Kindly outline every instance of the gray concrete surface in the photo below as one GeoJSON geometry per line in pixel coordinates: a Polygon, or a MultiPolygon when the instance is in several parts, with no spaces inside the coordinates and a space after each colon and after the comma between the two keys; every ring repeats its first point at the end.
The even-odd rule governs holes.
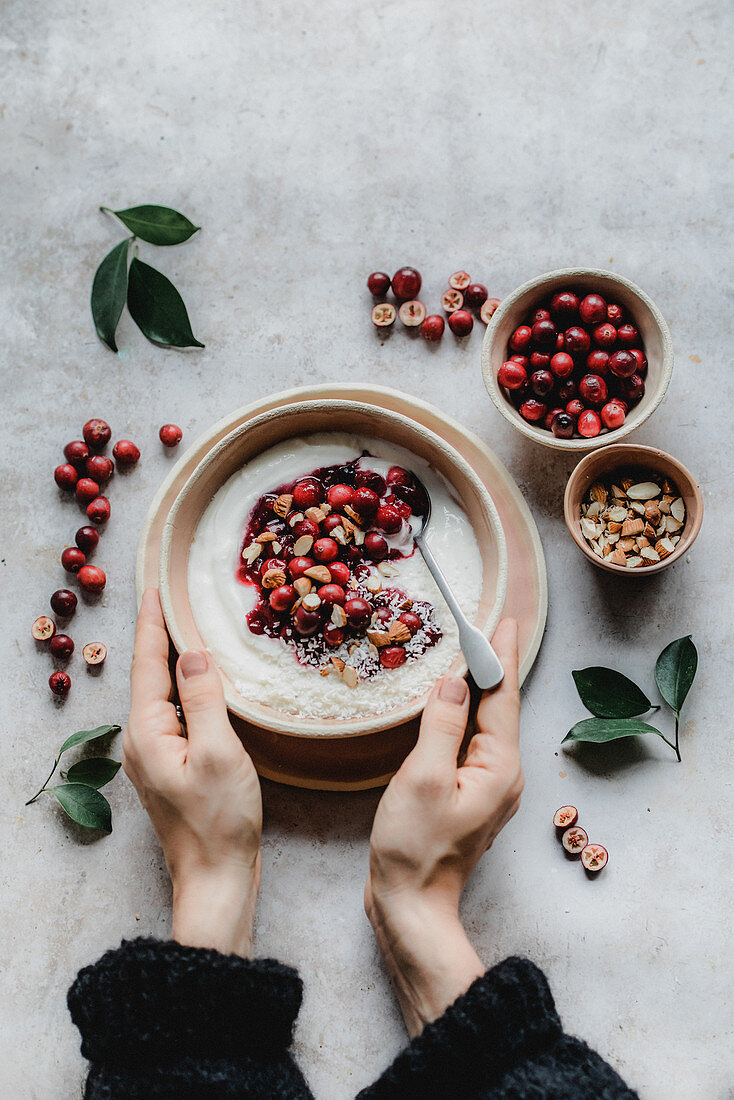
{"type": "MultiPolygon", "coordinates": [[[[311,3],[112,3],[6,2],[0,32],[2,439],[3,691],[0,958],[3,988],[0,1094],[24,1100],[78,1096],[84,1070],[63,997],[75,971],[124,936],[168,933],[169,888],[156,841],[126,779],[110,786],[116,831],[101,841],[82,836],[47,802],[24,808],[65,735],[81,726],[125,719],[134,614],[133,569],[137,532],[152,495],[175,456],[161,451],[156,428],[170,419],[183,425],[188,442],[234,406],[298,383],[369,379],[423,396],[464,422],[497,450],[526,494],[541,530],[549,566],[550,616],[541,656],[524,689],[523,743],[527,785],[522,809],[473,878],[463,905],[469,931],[488,965],[513,952],[527,953],[547,971],[566,1025],[600,1050],[649,1100],[721,1100],[734,1082],[731,1024],[731,582],[732,526],[731,385],[731,11],[724,2],[517,3],[311,3]],[[503,423],[485,395],[479,369],[481,334],[432,349],[398,331],[382,346],[368,323],[367,272],[405,263],[422,268],[425,299],[435,308],[448,273],[464,266],[500,297],[537,272],[574,264],[609,267],[638,281],[656,299],[672,328],[677,362],[666,402],[635,439],[670,449],[698,474],[706,498],[705,527],[689,558],[658,578],[620,583],[585,565],[567,537],[561,515],[562,491],[573,461],[536,448],[503,423]],[[81,607],[73,624],[76,641],[103,638],[111,651],[101,679],[87,677],[75,655],[73,695],[60,707],[48,695],[49,657],[36,651],[28,627],[63,579],[57,556],[78,525],[75,506],[58,498],[50,477],[63,445],[90,415],[101,415],[144,450],[140,468],[111,487],[113,517],[97,557],[110,576],[101,604],[81,607]],[[180,286],[205,351],[158,351],[124,318],[117,358],[96,340],[87,306],[93,270],[121,234],[97,207],[171,203],[204,227],[181,249],[140,251],[180,286]],[[687,706],[681,766],[663,744],[626,744],[613,751],[564,752],[559,741],[582,712],[569,671],[589,662],[612,663],[653,689],[652,664],[664,643],[688,632],[699,646],[702,669],[687,706]],[[591,833],[610,847],[611,862],[601,881],[591,882],[561,858],[548,823],[555,807],[567,800],[580,806],[591,833]]],[[[300,967],[307,990],[297,1034],[297,1054],[318,1097],[341,1100],[369,1082],[404,1044],[404,1032],[360,905],[368,836],[377,793],[348,796],[301,792],[265,783],[264,883],[257,921],[257,950],[300,967]]]]}

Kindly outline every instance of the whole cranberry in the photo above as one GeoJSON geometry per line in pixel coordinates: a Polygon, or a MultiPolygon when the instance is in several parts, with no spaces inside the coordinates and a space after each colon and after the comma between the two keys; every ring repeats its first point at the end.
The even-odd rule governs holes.
{"type": "Polygon", "coordinates": [[[90,553],[97,547],[100,537],[97,529],[90,526],[83,526],[76,531],[75,539],[76,545],[86,554],[90,553]]]}
{"type": "Polygon", "coordinates": [[[77,605],[77,596],[73,591],[62,589],[53,593],[50,599],[50,605],[55,614],[62,618],[70,618],[75,612],[77,605]]]}
{"type": "Polygon", "coordinates": [[[349,582],[351,574],[348,566],[344,563],[340,561],[335,561],[329,565],[329,571],[333,582],[345,587],[349,582]]]}
{"type": "Polygon", "coordinates": [[[303,556],[297,556],[292,558],[288,564],[288,571],[293,580],[295,580],[303,576],[306,570],[312,568],[315,563],[312,558],[303,556]]]}
{"type": "Polygon", "coordinates": [[[391,645],[380,648],[379,655],[381,665],[386,668],[393,669],[403,665],[407,659],[407,655],[404,647],[396,645],[391,645]]]}
{"type": "Polygon", "coordinates": [[[345,602],[344,607],[344,611],[351,627],[358,628],[362,628],[367,626],[371,618],[372,613],[372,609],[369,603],[365,600],[359,597],[352,597],[345,602]]]}
{"type": "Polygon", "coordinates": [[[357,488],[361,488],[365,487],[370,489],[380,497],[386,492],[386,480],[377,471],[366,469],[358,469],[355,473],[355,484],[357,488]]]}
{"type": "Polygon", "coordinates": [[[75,489],[75,495],[78,502],[85,505],[99,495],[100,489],[98,483],[89,478],[80,478],[77,482],[75,489]]]}
{"type": "Polygon", "coordinates": [[[289,584],[284,584],[272,590],[269,595],[269,605],[278,613],[284,613],[290,611],[297,598],[297,594],[295,588],[289,584]]]}
{"type": "Polygon", "coordinates": [[[91,565],[84,565],[77,574],[80,585],[86,590],[93,593],[98,593],[102,591],[106,584],[106,576],[103,570],[98,567],[91,565]]]}
{"type": "Polygon", "coordinates": [[[417,298],[422,284],[422,279],[420,273],[415,269],[407,266],[398,270],[394,275],[391,282],[393,292],[396,298],[401,301],[405,301],[417,298]]]}
{"type": "Polygon", "coordinates": [[[393,620],[394,612],[388,607],[383,607],[376,610],[377,622],[384,625],[388,625],[393,620]]]}
{"type": "Polygon", "coordinates": [[[546,370],[537,370],[531,375],[529,380],[531,389],[535,396],[541,398],[547,396],[552,390],[555,384],[555,380],[552,374],[546,370]]]}
{"type": "Polygon", "coordinates": [[[617,337],[620,345],[625,348],[630,348],[639,342],[640,337],[637,329],[631,324],[627,323],[620,326],[617,331],[617,337]]]}
{"type": "Polygon", "coordinates": [[[485,285],[476,283],[472,283],[464,290],[464,301],[467,306],[472,309],[480,309],[487,300],[488,296],[488,291],[485,285]]]}
{"type": "Polygon", "coordinates": [[[333,532],[336,527],[342,526],[343,520],[343,516],[337,512],[333,512],[326,516],[321,525],[324,534],[329,535],[333,532]]]}
{"type": "Polygon", "coordinates": [[[328,620],[323,627],[323,636],[326,644],[332,647],[336,647],[342,644],[344,640],[344,630],[328,620]]]}
{"type": "Polygon", "coordinates": [[[263,561],[260,567],[260,573],[263,577],[268,571],[273,569],[284,570],[286,569],[286,563],[282,558],[270,557],[263,561]]]}
{"type": "Polygon", "coordinates": [[[312,611],[300,606],[296,611],[293,617],[293,623],[294,627],[298,633],[304,636],[308,636],[313,634],[322,626],[322,619],[319,610],[312,611]]]}
{"type": "Polygon", "coordinates": [[[592,325],[596,325],[606,321],[607,317],[607,305],[604,299],[600,295],[592,293],[583,298],[579,306],[579,311],[581,319],[585,324],[592,325]]]}
{"type": "Polygon", "coordinates": [[[497,379],[499,384],[510,390],[516,390],[523,386],[527,380],[527,373],[524,367],[520,364],[511,360],[502,364],[498,371],[497,379]]]}
{"type": "Polygon", "coordinates": [[[61,559],[61,564],[65,571],[72,574],[77,574],[81,568],[85,565],[86,557],[84,553],[77,547],[68,547],[62,552],[61,559]]]}
{"type": "Polygon", "coordinates": [[[609,370],[616,378],[629,378],[636,372],[637,362],[636,358],[630,351],[624,350],[615,351],[610,357],[609,362],[609,370]]]}
{"type": "Polygon", "coordinates": [[[568,353],[561,351],[553,355],[550,361],[550,371],[558,378],[565,378],[570,377],[574,369],[574,360],[568,353]]]}
{"type": "Polygon", "coordinates": [[[79,468],[84,466],[89,456],[89,448],[85,442],[77,440],[69,443],[64,447],[64,455],[67,461],[79,468]]]}
{"type": "Polygon", "coordinates": [[[377,511],[375,521],[377,527],[388,534],[395,534],[401,529],[403,520],[397,508],[393,505],[387,504],[382,504],[377,511]]]}
{"type": "Polygon", "coordinates": [[[128,440],[118,440],[113,447],[113,456],[118,467],[135,465],[140,460],[140,452],[138,447],[132,442],[128,440]]]}
{"type": "Polygon", "coordinates": [[[586,361],[587,370],[592,373],[598,374],[603,376],[607,374],[609,359],[609,353],[601,349],[597,349],[591,351],[588,355],[586,361]]]}
{"type": "Polygon", "coordinates": [[[83,437],[90,450],[99,451],[103,450],[109,442],[111,437],[111,430],[108,424],[103,420],[98,418],[94,418],[87,421],[83,428],[83,437]]]}
{"type": "Polygon", "coordinates": [[[54,479],[58,487],[65,491],[70,491],[74,489],[78,480],[78,472],[72,464],[68,463],[57,466],[54,471],[54,479]]]}
{"type": "Polygon", "coordinates": [[[114,472],[114,465],[111,459],[102,455],[92,455],[87,460],[85,466],[85,470],[87,477],[95,481],[102,486],[106,485],[111,478],[114,472]]]}
{"type": "Polygon", "coordinates": [[[555,344],[556,351],[563,351],[565,344],[565,338],[563,332],[558,332],[556,338],[556,346],[555,344]]]}
{"type": "Polygon", "coordinates": [[[362,517],[369,518],[375,514],[379,505],[379,496],[370,488],[364,486],[355,490],[351,503],[351,507],[362,517]]]}
{"type": "Polygon", "coordinates": [[[551,320],[551,315],[548,310],[543,308],[538,308],[532,315],[532,323],[535,324],[536,322],[543,321],[551,320]]]}
{"type": "Polygon", "coordinates": [[[616,327],[623,323],[624,315],[624,311],[620,305],[613,303],[609,303],[607,306],[607,311],[606,320],[616,327]]]}
{"type": "Polygon", "coordinates": [[[367,282],[367,286],[371,294],[376,297],[380,297],[386,295],[390,288],[391,284],[390,276],[383,272],[373,272],[368,277],[367,282]]]}
{"type": "Polygon", "coordinates": [[[592,438],[598,435],[601,430],[601,421],[599,415],[595,412],[591,410],[585,410],[579,417],[577,423],[577,429],[580,435],[586,438],[592,438]]]}
{"type": "Polygon", "coordinates": [[[314,544],[311,552],[316,561],[323,563],[329,563],[335,560],[338,555],[339,549],[338,545],[335,540],[329,537],[324,537],[317,540],[314,544]]]}
{"type": "Polygon", "coordinates": [[[519,363],[521,365],[527,370],[529,366],[529,357],[524,355],[515,353],[509,357],[508,361],[515,362],[519,363]]]}
{"type": "Polygon", "coordinates": [[[621,387],[622,397],[627,401],[631,403],[638,401],[644,396],[645,390],[645,385],[644,381],[640,375],[636,373],[629,378],[621,380],[621,387]]]}
{"type": "Polygon", "coordinates": [[[159,430],[159,438],[162,444],[168,448],[175,448],[180,442],[183,435],[182,429],[178,426],[174,424],[164,424],[159,430]]]}
{"type": "Polygon", "coordinates": [[[617,340],[617,331],[611,323],[605,322],[594,328],[592,333],[595,344],[600,348],[605,349],[613,348],[617,340]]]}
{"type": "Polygon", "coordinates": [[[532,331],[530,327],[526,325],[522,325],[515,329],[510,338],[509,345],[514,352],[524,352],[530,345],[532,338],[532,331]]]}
{"type": "Polygon", "coordinates": [[[402,467],[394,465],[389,468],[386,477],[386,485],[392,487],[398,486],[405,487],[412,487],[414,483],[413,475],[409,471],[402,467]]]}
{"type": "Polygon", "coordinates": [[[55,696],[64,697],[69,693],[71,686],[71,679],[68,674],[60,670],[56,670],[51,675],[48,682],[50,689],[55,696]]]}
{"type": "Polygon", "coordinates": [[[566,412],[560,412],[553,418],[551,429],[555,437],[565,439],[573,438],[574,432],[574,418],[566,412]]]}
{"type": "Polygon", "coordinates": [[[539,320],[534,323],[531,330],[532,338],[532,342],[537,349],[548,349],[555,348],[557,332],[555,324],[549,319],[547,320],[539,320]]]}
{"type": "Polygon", "coordinates": [[[335,604],[344,605],[346,598],[346,594],[344,588],[339,584],[333,582],[321,586],[318,590],[318,594],[323,604],[332,606],[335,604]]]}
{"type": "Polygon", "coordinates": [[[632,348],[629,353],[635,357],[637,364],[636,373],[644,377],[645,373],[647,372],[648,364],[646,357],[640,349],[632,348]]]}
{"type": "Polygon", "coordinates": [[[549,410],[544,419],[544,426],[548,431],[552,430],[553,422],[556,416],[562,413],[566,414],[563,408],[557,407],[549,410]]]}
{"type": "Polygon", "coordinates": [[[566,404],[565,412],[575,420],[579,418],[578,417],[585,409],[585,404],[577,398],[573,398],[566,404]]]}
{"type": "Polygon", "coordinates": [[[305,518],[295,523],[291,528],[292,537],[295,540],[303,536],[310,536],[313,538],[317,538],[320,532],[319,525],[310,519],[305,518]]]}
{"type": "Polygon", "coordinates": [[[599,406],[605,403],[608,398],[608,391],[607,384],[601,376],[592,374],[587,374],[579,381],[579,398],[589,405],[599,406]]]}
{"type": "Polygon", "coordinates": [[[422,628],[423,624],[421,618],[415,613],[411,611],[404,611],[398,617],[398,621],[404,624],[411,632],[414,635],[422,628]]]}
{"type": "Polygon", "coordinates": [[[346,504],[351,502],[354,491],[353,487],[340,483],[329,488],[327,492],[327,501],[332,508],[341,508],[346,504]]]}
{"type": "Polygon", "coordinates": [[[461,309],[450,314],[448,318],[448,325],[454,335],[458,337],[466,337],[472,330],[474,322],[471,314],[467,310],[461,309]]]}
{"type": "Polygon", "coordinates": [[[529,422],[537,422],[543,419],[547,412],[547,405],[533,398],[529,398],[521,404],[519,411],[522,417],[529,422]]]}
{"type": "Polygon", "coordinates": [[[368,558],[373,561],[378,562],[383,560],[387,557],[388,551],[388,546],[386,540],[380,535],[370,531],[365,537],[364,546],[364,550],[368,558]]]}
{"type": "Polygon", "coordinates": [[[573,378],[568,378],[563,380],[558,384],[557,391],[558,398],[563,402],[567,402],[576,396],[577,392],[577,384],[573,378]]]}
{"type": "Polygon", "coordinates": [[[583,354],[587,353],[590,347],[590,338],[587,331],[579,326],[571,326],[564,332],[564,346],[567,351],[573,354],[583,354]]]}
{"type": "Polygon", "coordinates": [[[425,317],[420,327],[421,334],[426,341],[433,342],[440,341],[445,331],[445,323],[444,318],[440,315],[433,314],[425,317]]]}
{"type": "Polygon", "coordinates": [[[565,322],[574,319],[578,313],[579,305],[579,299],[575,293],[568,291],[565,291],[555,294],[550,303],[550,309],[551,315],[561,322],[565,322]]]}
{"type": "Polygon", "coordinates": [[[320,481],[313,477],[307,477],[298,481],[293,488],[293,505],[294,509],[301,510],[316,506],[322,502],[323,498],[323,487],[320,481]]]}
{"type": "Polygon", "coordinates": [[[57,633],[50,639],[49,646],[50,652],[56,658],[61,660],[68,659],[74,653],[74,642],[67,634],[57,633]]]}
{"type": "Polygon", "coordinates": [[[91,501],[87,506],[86,511],[87,516],[94,524],[102,524],[109,520],[111,510],[109,500],[103,496],[98,496],[91,501]]]}
{"type": "Polygon", "coordinates": [[[530,367],[531,371],[540,370],[545,370],[549,368],[551,358],[550,354],[533,351],[530,357],[530,367]]]}
{"type": "Polygon", "coordinates": [[[625,410],[621,403],[617,400],[613,399],[603,406],[600,414],[602,422],[606,428],[612,430],[621,427],[625,420],[625,410]]]}

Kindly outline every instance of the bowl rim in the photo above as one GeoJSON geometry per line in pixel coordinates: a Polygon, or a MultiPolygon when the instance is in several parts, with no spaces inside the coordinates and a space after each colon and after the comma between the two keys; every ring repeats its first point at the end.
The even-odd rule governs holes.
{"type": "MultiPolygon", "coordinates": [[[[380,417],[418,429],[418,434],[428,437],[433,447],[445,454],[466,479],[471,482],[484,508],[497,547],[497,577],[494,603],[482,631],[487,637],[491,636],[501,616],[506,597],[509,571],[506,541],[503,526],[491,495],[479,476],[453,446],[436,433],[401,413],[353,400],[313,398],[268,410],[238,425],[223,437],[199,462],[178,492],[165,519],[161,539],[158,574],[160,598],[167,627],[175,648],[180,654],[185,645],[175,614],[168,578],[168,565],[177,516],[192,488],[224,451],[251,429],[298,413],[305,415],[317,410],[343,408],[380,413],[380,417]]],[[[230,687],[220,670],[223,682],[226,706],[237,716],[259,728],[295,737],[322,738],[362,736],[408,722],[422,713],[430,691],[414,697],[403,704],[376,715],[342,719],[324,719],[304,717],[259,704],[265,713],[254,715],[248,712],[246,698],[230,687]]],[[[460,650],[462,661],[454,674],[465,677],[469,672],[460,650]]],[[[304,426],[297,434],[306,434],[314,430],[304,426]]]]}
{"type": "Polygon", "coordinates": [[[674,359],[672,341],[669,328],[659,308],[644,290],[631,280],[619,274],[602,269],[574,267],[553,270],[526,281],[504,298],[491,318],[483,339],[481,364],[485,386],[493,403],[503,417],[526,437],[544,446],[573,453],[587,452],[615,444],[639,428],[657,410],[665,395],[671,379],[674,359]],[[649,406],[637,420],[628,420],[619,428],[591,439],[577,438],[567,440],[556,438],[552,433],[526,422],[513,407],[501,391],[491,366],[491,356],[495,335],[502,321],[523,294],[540,288],[552,278],[597,278],[605,282],[622,286],[639,299],[649,310],[660,333],[663,351],[661,376],[649,406]]]}
{"type": "Polygon", "coordinates": [[[582,535],[576,529],[580,517],[575,512],[571,499],[575,489],[591,463],[600,457],[595,454],[588,454],[579,462],[569,476],[564,493],[564,521],[573,540],[586,557],[600,569],[625,577],[637,577],[653,575],[660,572],[678,560],[688,551],[698,535],[703,521],[703,496],[695,477],[685,465],[668,452],[656,447],[628,443],[610,445],[602,454],[609,460],[606,476],[613,469],[625,465],[644,466],[644,455],[664,460],[670,467],[670,473],[680,488],[681,479],[686,483],[697,503],[696,515],[691,523],[686,522],[679,543],[668,557],[644,569],[629,569],[598,557],[589,547],[582,535]],[[625,455],[632,451],[639,457],[625,461],[625,455]]]}

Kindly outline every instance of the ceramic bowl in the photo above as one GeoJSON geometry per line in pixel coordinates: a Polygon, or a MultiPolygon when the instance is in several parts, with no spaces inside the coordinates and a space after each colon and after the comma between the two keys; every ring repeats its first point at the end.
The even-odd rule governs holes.
{"type": "MultiPolygon", "coordinates": [[[[199,463],[175,499],[164,526],[159,563],[159,583],[163,612],[176,650],[204,648],[189,602],[187,579],[189,550],[200,518],[216,492],[233,473],[258,454],[284,440],[309,433],[338,430],[376,437],[403,447],[427,461],[451,483],[474,528],[483,559],[483,584],[475,625],[490,638],[501,615],[507,588],[507,554],[504,534],[497,510],[481,480],[457,451],[437,435],[406,416],[360,402],[344,400],[298,402],[263,413],[230,432],[199,463]]],[[[417,697],[380,715],[341,720],[302,718],[244,697],[222,671],[227,706],[234,714],[264,729],[293,736],[313,737],[365,735],[409,721],[422,711],[427,695],[417,697]]],[[[467,669],[461,653],[449,671],[465,676],[467,669]]]]}
{"type": "Polygon", "coordinates": [[[564,514],[566,525],[576,545],[593,564],[607,571],[627,577],[636,577],[653,575],[672,565],[687,553],[699,532],[703,516],[703,498],[699,487],[690,471],[671,455],[657,448],[632,444],[615,444],[586,456],[575,468],[567,483],[564,500],[564,514]],[[634,475],[637,470],[641,474],[651,472],[667,477],[675,484],[685,503],[686,516],[680,539],[674,551],[666,559],[647,567],[633,569],[611,563],[595,554],[583,536],[580,529],[581,505],[590,485],[597,480],[605,480],[618,473],[630,472],[634,475]]]}
{"type": "Polygon", "coordinates": [[[571,268],[554,271],[537,277],[522,285],[503,300],[493,316],[485,333],[482,352],[482,369],[486,387],[493,402],[502,415],[526,437],[551,448],[573,452],[586,452],[617,442],[635,430],[651,416],[661,402],[669,384],[673,366],[673,349],[668,326],[656,305],[639,287],[624,277],[602,270],[571,268]],[[596,438],[560,439],[544,428],[527,422],[506,396],[497,379],[498,370],[510,355],[508,341],[514,329],[524,322],[531,311],[558,291],[568,289],[584,295],[593,292],[624,307],[639,330],[648,364],[645,395],[629,412],[623,426],[611,431],[604,429],[596,438]]]}

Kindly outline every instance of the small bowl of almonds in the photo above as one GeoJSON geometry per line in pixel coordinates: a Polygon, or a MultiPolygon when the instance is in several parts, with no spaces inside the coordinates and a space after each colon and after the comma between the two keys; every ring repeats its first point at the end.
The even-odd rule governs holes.
{"type": "Polygon", "coordinates": [[[594,452],[582,460],[570,476],[565,492],[564,507],[565,521],[572,538],[589,560],[602,569],[623,575],[657,573],[683,556],[698,535],[703,517],[702,494],[691,472],[673,456],[657,448],[618,443],[594,452]]]}

